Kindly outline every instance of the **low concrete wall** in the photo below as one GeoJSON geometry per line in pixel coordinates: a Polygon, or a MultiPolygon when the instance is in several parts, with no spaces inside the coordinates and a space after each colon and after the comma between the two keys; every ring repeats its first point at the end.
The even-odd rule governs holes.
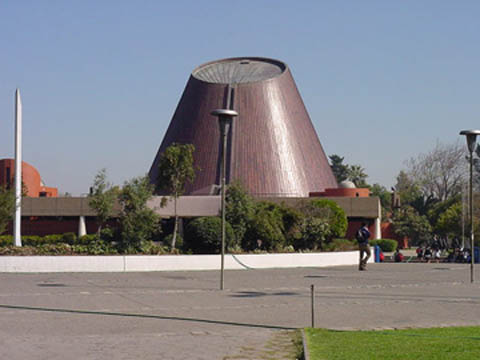
{"type": "MultiPolygon", "coordinates": [[[[151,256],[137,256],[131,255],[129,256],[0,256],[0,272],[5,273],[74,272],[135,272],[158,271],[215,270],[220,270],[220,255],[173,255],[151,256]]],[[[309,267],[321,267],[345,265],[356,265],[358,261],[358,250],[348,252],[295,254],[271,254],[225,255],[225,270],[280,268],[309,267]]],[[[372,256],[370,262],[374,261],[372,256]]]]}

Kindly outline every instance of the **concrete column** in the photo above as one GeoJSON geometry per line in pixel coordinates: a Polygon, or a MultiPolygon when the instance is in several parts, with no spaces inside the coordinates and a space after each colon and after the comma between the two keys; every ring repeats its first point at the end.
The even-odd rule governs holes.
{"type": "Polygon", "coordinates": [[[375,227],[375,231],[374,238],[376,239],[380,239],[382,238],[381,231],[381,219],[382,218],[378,217],[376,218],[374,223],[375,227]]]}
{"type": "Polygon", "coordinates": [[[15,113],[15,198],[16,196],[15,205],[14,230],[14,240],[15,246],[22,247],[21,236],[21,211],[22,189],[22,106],[19,89],[16,90],[15,113]]]}
{"type": "Polygon", "coordinates": [[[78,237],[79,237],[83,236],[87,234],[86,227],[86,223],[85,216],[80,216],[79,218],[78,233],[78,237]]]}

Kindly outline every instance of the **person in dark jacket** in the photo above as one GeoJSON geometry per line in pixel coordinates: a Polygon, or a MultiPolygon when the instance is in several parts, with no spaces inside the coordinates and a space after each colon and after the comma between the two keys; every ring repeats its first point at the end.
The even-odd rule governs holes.
{"type": "Polygon", "coordinates": [[[357,231],[356,235],[356,239],[358,243],[359,249],[359,256],[360,254],[359,263],[359,270],[365,272],[368,260],[371,256],[371,252],[368,241],[370,234],[366,223],[364,221],[361,226],[357,231]]]}

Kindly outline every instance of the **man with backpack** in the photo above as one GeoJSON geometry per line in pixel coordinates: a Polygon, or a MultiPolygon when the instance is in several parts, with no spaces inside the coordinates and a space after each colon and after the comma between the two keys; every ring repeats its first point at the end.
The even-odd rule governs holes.
{"type": "Polygon", "coordinates": [[[367,225],[364,221],[361,226],[357,231],[355,236],[358,243],[360,256],[359,265],[359,271],[366,271],[366,266],[368,261],[371,256],[371,251],[368,242],[370,235],[367,225]]]}

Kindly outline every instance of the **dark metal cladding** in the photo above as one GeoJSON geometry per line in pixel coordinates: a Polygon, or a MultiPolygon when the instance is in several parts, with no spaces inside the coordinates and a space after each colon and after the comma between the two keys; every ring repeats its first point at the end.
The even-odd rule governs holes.
{"type": "Polygon", "coordinates": [[[172,143],[192,143],[195,147],[194,159],[197,169],[195,182],[186,186],[186,194],[195,194],[207,193],[213,184],[219,184],[219,157],[221,149],[219,143],[220,134],[217,118],[210,114],[213,109],[229,108],[238,112],[239,116],[234,119],[229,138],[229,150],[227,154],[231,170],[227,174],[227,181],[238,180],[242,183],[250,194],[256,196],[307,197],[310,192],[323,191],[327,188],[336,188],[337,184],[319,140],[288,67],[281,61],[253,57],[228,59],[207,63],[194,70],[189,80],[149,173],[152,182],[156,182],[158,162],[161,154],[172,143]]]}

